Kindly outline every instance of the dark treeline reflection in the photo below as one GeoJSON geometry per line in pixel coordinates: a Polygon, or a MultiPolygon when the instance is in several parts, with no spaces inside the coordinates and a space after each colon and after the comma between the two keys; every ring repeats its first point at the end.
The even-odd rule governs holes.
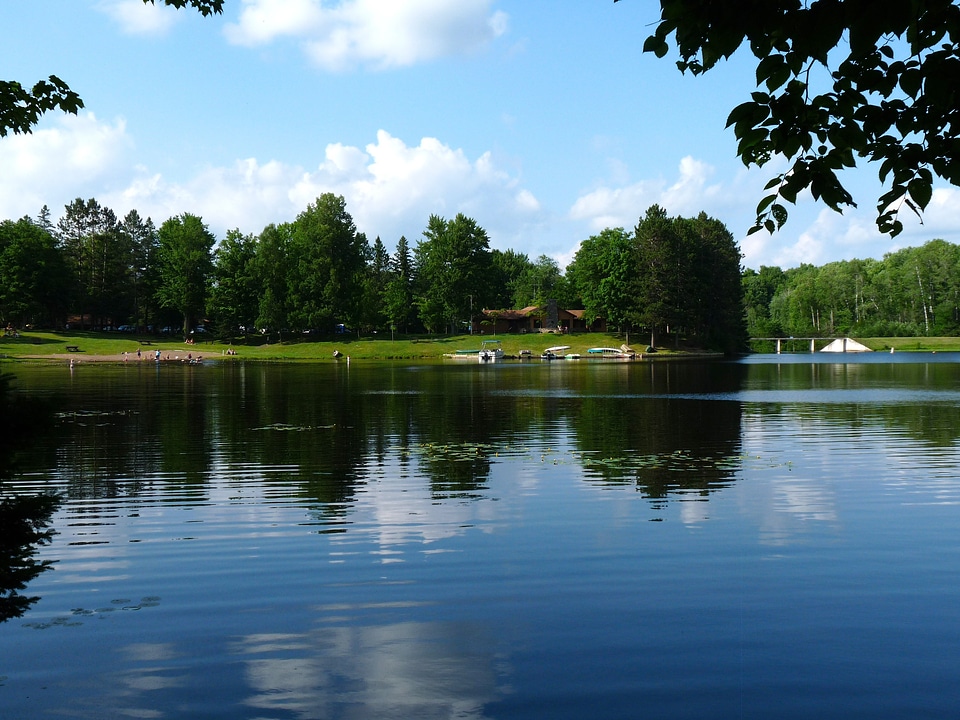
{"type": "Polygon", "coordinates": [[[48,525],[60,504],[60,498],[52,493],[22,494],[14,492],[13,484],[34,437],[50,427],[53,412],[48,403],[15,391],[15,377],[0,370],[0,623],[21,615],[40,598],[23,593],[29,582],[51,566],[51,561],[37,560],[40,545],[50,542],[54,532],[48,525]]]}
{"type": "Polygon", "coordinates": [[[65,398],[58,426],[35,455],[40,468],[55,464],[71,497],[93,499],[150,492],[152,484],[163,483],[163,501],[195,502],[207,499],[212,477],[255,475],[264,486],[320,504],[330,514],[344,513],[364,483],[398,472],[422,473],[436,497],[484,497],[492,466],[500,458],[528,455],[549,462],[554,452],[573,452],[590,482],[632,484],[653,500],[678,492],[707,492],[731,483],[740,461],[743,408],[749,413],[777,412],[783,402],[798,404],[791,410],[841,422],[894,426],[932,444],[954,443],[960,430],[957,403],[823,401],[809,389],[909,391],[955,382],[954,365],[754,365],[731,362],[578,363],[526,364],[425,363],[213,364],[200,367],[143,363],[44,371],[31,380],[65,398]],[[781,396],[794,389],[805,391],[802,399],[781,396]]]}
{"type": "Polygon", "coordinates": [[[584,453],[584,462],[588,476],[606,482],[632,482],[649,498],[664,498],[674,491],[696,491],[704,494],[729,484],[741,450],[741,404],[723,396],[738,392],[745,376],[745,367],[732,363],[682,363],[651,363],[644,366],[613,365],[608,372],[583,375],[582,398],[570,421],[578,450],[584,453]]]}
{"type": "Polygon", "coordinates": [[[52,561],[37,559],[39,546],[50,542],[55,532],[48,526],[61,501],[57,496],[45,494],[17,497],[0,497],[0,623],[20,616],[40,597],[24,594],[29,582],[52,566],[52,561]]]}
{"type": "Polygon", "coordinates": [[[551,366],[536,361],[528,364],[421,363],[254,364],[226,363],[197,367],[141,362],[43,373],[54,394],[59,389],[64,401],[56,431],[45,442],[71,498],[98,499],[149,492],[156,483],[164,484],[163,499],[172,502],[204,501],[213,474],[253,472],[268,486],[296,487],[299,497],[322,504],[333,515],[344,511],[360,487],[374,474],[409,470],[414,461],[436,497],[483,497],[496,457],[548,454],[560,448],[575,453],[591,481],[633,484],[654,499],[678,489],[705,491],[729,483],[740,445],[740,405],[737,401],[697,398],[708,393],[737,392],[746,371],[734,363],[558,363],[551,366]]]}

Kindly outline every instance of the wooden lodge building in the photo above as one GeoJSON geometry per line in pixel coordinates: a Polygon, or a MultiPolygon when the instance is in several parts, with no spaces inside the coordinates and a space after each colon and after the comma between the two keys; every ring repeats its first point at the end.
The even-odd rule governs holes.
{"type": "Polygon", "coordinates": [[[530,306],[522,309],[482,310],[482,318],[473,318],[473,333],[480,334],[542,333],[551,332],[557,333],[578,332],[606,332],[606,320],[598,317],[589,323],[584,317],[584,310],[568,310],[558,308],[555,300],[549,300],[545,306],[530,306]]]}

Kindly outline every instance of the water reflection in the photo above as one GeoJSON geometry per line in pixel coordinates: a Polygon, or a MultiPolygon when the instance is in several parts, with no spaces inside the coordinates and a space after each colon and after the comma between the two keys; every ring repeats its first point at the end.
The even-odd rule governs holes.
{"type": "Polygon", "coordinates": [[[55,531],[48,526],[60,505],[60,499],[56,494],[46,491],[35,493],[16,493],[13,484],[36,434],[48,429],[53,414],[48,404],[15,390],[15,376],[0,370],[0,623],[20,616],[40,597],[22,594],[29,583],[51,567],[53,561],[37,559],[40,547],[51,541],[55,531]]]}
{"type": "MultiPolygon", "coordinates": [[[[299,718],[356,717],[425,718],[486,718],[483,707],[498,697],[495,645],[482,626],[459,623],[405,622],[361,627],[319,627],[303,635],[250,635],[240,640],[231,651],[244,656],[246,682],[252,694],[243,703],[272,717],[280,715],[299,718]]],[[[336,608],[335,612],[349,612],[351,608],[336,608]]]]}
{"type": "MultiPolygon", "coordinates": [[[[793,716],[840,717],[830,698],[856,698],[861,715],[879,716],[907,696],[905,684],[924,684],[910,708],[950,709],[960,628],[955,507],[960,506],[954,368],[833,367],[822,363],[776,367],[718,363],[498,365],[370,364],[298,366],[108,367],[76,371],[55,431],[35,445],[30,490],[48,481],[70,495],[56,520],[58,563],[55,583],[39,577],[44,596],[23,624],[8,623],[0,634],[0,656],[7,657],[12,715],[28,716],[33,702],[66,716],[95,716],[105,708],[133,717],[486,717],[763,716],[794,707],[793,716]]],[[[29,378],[37,392],[56,394],[64,380],[45,367],[29,378]]]]}
{"type": "Polygon", "coordinates": [[[60,503],[60,499],[55,495],[42,494],[28,496],[0,498],[0,623],[23,615],[31,605],[38,601],[40,597],[22,594],[28,584],[53,565],[53,561],[37,559],[40,546],[50,543],[55,531],[48,526],[60,503]]]}
{"type": "Polygon", "coordinates": [[[719,403],[669,397],[672,392],[736,391],[746,371],[735,364],[693,365],[655,364],[639,369],[620,364],[563,372],[538,366],[456,367],[353,364],[348,375],[343,366],[225,365],[207,368],[96,368],[77,387],[82,405],[61,412],[58,433],[49,438],[70,498],[114,498],[152,492],[145,484],[164,483],[166,497],[195,502],[209,501],[207,486],[221,467],[273,468],[264,474],[264,482],[298,486],[300,498],[316,502],[336,517],[355,500],[358,490],[387,465],[417,462],[436,498],[485,498],[492,463],[503,455],[573,450],[580,454],[589,479],[607,483],[633,483],[648,497],[661,500],[675,491],[707,492],[730,483],[739,453],[740,407],[737,402],[719,403]]]}

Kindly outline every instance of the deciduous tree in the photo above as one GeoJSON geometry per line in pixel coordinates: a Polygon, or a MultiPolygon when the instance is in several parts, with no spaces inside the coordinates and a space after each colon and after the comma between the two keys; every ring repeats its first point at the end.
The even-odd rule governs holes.
{"type": "Polygon", "coordinates": [[[16,222],[6,220],[0,223],[0,323],[5,326],[9,322],[18,327],[28,323],[52,324],[62,318],[66,308],[63,293],[67,275],[53,235],[26,217],[16,222]]]}
{"type": "Polygon", "coordinates": [[[238,229],[229,230],[214,252],[213,269],[213,281],[210,294],[209,310],[217,333],[224,337],[232,337],[238,333],[241,326],[245,328],[252,328],[258,312],[257,299],[259,288],[254,269],[257,248],[255,236],[242,234],[238,229]]]}
{"type": "Polygon", "coordinates": [[[211,252],[216,240],[199,216],[185,213],[165,221],[160,227],[158,253],[160,285],[158,289],[158,298],[163,306],[175,309],[183,315],[183,334],[188,334],[205,309],[208,290],[213,267],[211,252]]]}
{"type": "Polygon", "coordinates": [[[877,201],[877,224],[881,231],[896,236],[903,227],[898,215],[903,205],[919,214],[930,202],[935,175],[955,185],[960,184],[960,111],[960,6],[952,0],[660,0],[660,20],[642,48],[663,58],[675,44],[680,72],[705,73],[746,44],[756,58],[757,90],[750,99],[734,108],[727,119],[739,142],[737,153],[746,165],[762,166],[778,154],[789,159],[791,166],[768,183],[769,193],[759,202],[754,230],[780,228],[788,216],[784,203],[793,203],[804,189],[837,212],[856,203],[839,178],[840,171],[854,167],[860,159],[878,163],[880,179],[888,185],[877,201]]]}
{"type": "Polygon", "coordinates": [[[623,228],[608,228],[582,242],[566,273],[583,302],[585,319],[588,325],[601,316],[614,326],[626,326],[636,314],[635,286],[638,275],[637,259],[633,237],[623,228]]]}
{"type": "Polygon", "coordinates": [[[365,236],[358,234],[352,218],[347,211],[344,197],[326,192],[300,213],[292,225],[289,246],[288,303],[287,310],[289,322],[293,329],[303,330],[316,328],[331,331],[336,323],[354,323],[360,319],[362,276],[365,266],[364,252],[366,244],[365,236]]]}
{"type": "Polygon", "coordinates": [[[287,316],[290,269],[288,263],[289,249],[293,232],[292,224],[286,223],[277,226],[272,224],[263,229],[258,239],[254,267],[259,284],[258,306],[256,323],[257,329],[281,332],[289,325],[287,316]]]}
{"type": "Polygon", "coordinates": [[[459,213],[453,220],[449,221],[435,215],[431,216],[422,240],[418,243],[415,253],[419,287],[417,301],[421,319],[429,331],[437,332],[446,327],[452,332],[456,332],[458,324],[469,319],[471,305],[475,308],[483,307],[491,297],[490,275],[492,267],[488,236],[475,220],[459,213]]]}

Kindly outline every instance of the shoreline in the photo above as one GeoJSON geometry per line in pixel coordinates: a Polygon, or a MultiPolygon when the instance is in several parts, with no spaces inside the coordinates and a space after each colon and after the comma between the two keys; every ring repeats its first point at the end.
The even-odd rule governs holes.
{"type": "MultiPolygon", "coordinates": [[[[154,354],[143,354],[138,358],[135,353],[109,354],[89,354],[80,352],[78,353],[60,353],[40,355],[26,355],[4,358],[8,360],[61,361],[68,364],[97,363],[135,364],[152,363],[176,363],[191,364],[191,360],[184,355],[183,356],[166,353],[159,359],[155,358],[154,354]]],[[[213,355],[199,355],[192,358],[193,364],[200,362],[207,362],[220,357],[213,355]]]]}

